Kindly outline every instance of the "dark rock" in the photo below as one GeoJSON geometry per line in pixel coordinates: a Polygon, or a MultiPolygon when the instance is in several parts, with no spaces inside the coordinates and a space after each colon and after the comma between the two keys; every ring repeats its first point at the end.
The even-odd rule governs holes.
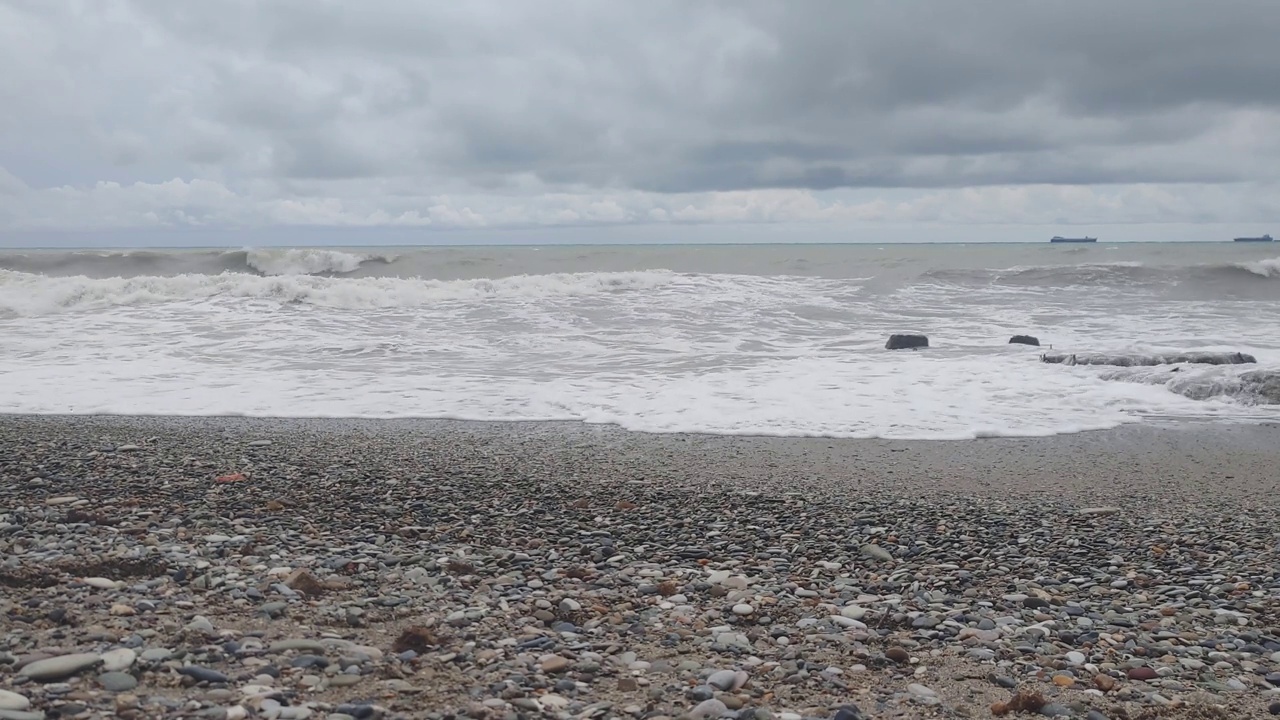
{"type": "Polygon", "coordinates": [[[1035,609],[1047,608],[1050,606],[1050,602],[1041,598],[1032,596],[1033,597],[1027,597],[1023,602],[1024,607],[1035,609]]]}
{"type": "Polygon", "coordinates": [[[1272,702],[1268,707],[1268,712],[1272,715],[1280,715],[1280,701],[1272,702]]]}
{"type": "Polygon", "coordinates": [[[1041,356],[1041,360],[1046,363],[1073,365],[1101,365],[1125,367],[1150,366],[1185,363],[1219,365],[1252,364],[1257,362],[1253,356],[1237,352],[1187,352],[1164,354],[1114,354],[1092,353],[1047,353],[1041,356]]]}
{"type": "Polygon", "coordinates": [[[927,336],[915,334],[892,334],[884,347],[889,350],[926,348],[930,346],[927,336]]]}
{"type": "Polygon", "coordinates": [[[1037,337],[1026,335],[1015,335],[1008,340],[1008,344],[1017,344],[1033,346],[1040,346],[1040,343],[1037,337]]]}
{"type": "Polygon", "coordinates": [[[228,677],[222,673],[211,669],[193,665],[189,665],[178,669],[178,673],[188,676],[199,682],[220,683],[224,683],[228,682],[228,677]]]}
{"type": "Polygon", "coordinates": [[[832,720],[866,720],[866,716],[862,712],[859,707],[853,704],[847,704],[838,708],[832,720]]]}
{"type": "Polygon", "coordinates": [[[335,712],[348,715],[357,718],[357,720],[370,720],[376,717],[380,714],[373,705],[360,703],[345,703],[339,705],[335,708],[335,712]]]}
{"type": "Polygon", "coordinates": [[[290,663],[293,668],[309,668],[322,669],[327,667],[330,663],[328,659],[320,656],[306,654],[302,654],[294,658],[290,663]]]}

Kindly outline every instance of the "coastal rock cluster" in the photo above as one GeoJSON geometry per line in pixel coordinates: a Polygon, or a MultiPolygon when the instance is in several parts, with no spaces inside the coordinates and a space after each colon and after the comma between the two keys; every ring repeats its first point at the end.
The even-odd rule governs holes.
{"type": "Polygon", "coordinates": [[[761,720],[1032,716],[1088,719],[1260,717],[1280,712],[1280,571],[1273,506],[1247,498],[1143,508],[1020,495],[834,484],[800,476],[786,483],[673,472],[635,448],[681,457],[698,451],[678,435],[631,444],[614,431],[570,430],[524,434],[504,426],[168,420],[7,418],[0,421],[0,720],[64,718],[478,718],[671,718],[761,720]]]}

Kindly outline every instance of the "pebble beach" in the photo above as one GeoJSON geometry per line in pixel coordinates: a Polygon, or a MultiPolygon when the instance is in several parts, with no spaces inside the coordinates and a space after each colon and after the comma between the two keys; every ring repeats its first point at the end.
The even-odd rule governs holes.
{"type": "Polygon", "coordinates": [[[360,719],[670,718],[760,720],[1034,717],[1128,720],[1155,718],[1260,718],[1280,714],[1280,431],[1278,425],[1146,424],[1069,436],[948,442],[760,438],[638,434],[606,426],[460,422],[0,416],[0,720],[61,718],[360,719]]]}

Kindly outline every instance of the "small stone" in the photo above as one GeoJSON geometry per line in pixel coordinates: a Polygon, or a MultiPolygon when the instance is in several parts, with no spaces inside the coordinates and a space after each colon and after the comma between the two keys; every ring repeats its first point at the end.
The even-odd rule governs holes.
{"type": "Polygon", "coordinates": [[[8,690],[0,689],[0,710],[23,711],[28,709],[31,705],[30,700],[23,695],[8,690]]]}
{"type": "Polygon", "coordinates": [[[1083,508],[1078,511],[1078,514],[1088,516],[1107,516],[1120,513],[1123,510],[1119,507],[1106,506],[1102,507],[1095,507],[1083,508]]]}
{"type": "Polygon", "coordinates": [[[914,697],[921,698],[936,698],[937,696],[936,692],[926,686],[917,683],[913,683],[908,685],[907,689],[908,693],[914,697]]]}
{"type": "Polygon", "coordinates": [[[635,679],[630,677],[624,677],[618,679],[618,690],[622,692],[633,692],[638,689],[638,685],[635,679]]]}
{"type": "Polygon", "coordinates": [[[115,590],[120,588],[121,584],[116,581],[101,577],[89,577],[81,580],[81,582],[97,589],[106,590],[115,590]]]}
{"type": "Polygon", "coordinates": [[[736,675],[735,671],[729,670],[722,670],[711,674],[706,681],[707,684],[722,691],[728,691],[733,689],[736,679],[736,675]]]}
{"type": "Polygon", "coordinates": [[[122,672],[108,672],[99,675],[97,679],[99,684],[106,690],[110,692],[126,692],[132,690],[138,686],[138,680],[132,675],[122,672]]]}
{"type": "Polygon", "coordinates": [[[330,661],[324,657],[307,654],[301,654],[292,659],[290,663],[291,667],[310,669],[310,668],[321,669],[328,667],[330,661]]]}
{"type": "Polygon", "coordinates": [[[117,672],[125,670],[132,666],[136,660],[137,656],[134,650],[127,648],[120,648],[103,653],[100,657],[102,664],[102,670],[105,672],[117,672]]]}
{"type": "Polygon", "coordinates": [[[900,664],[904,664],[910,662],[910,655],[905,649],[895,646],[885,650],[885,657],[894,662],[900,664]]]}
{"type": "Polygon", "coordinates": [[[740,616],[745,616],[753,614],[755,612],[755,608],[749,604],[743,603],[735,605],[732,609],[733,613],[740,616]]]}
{"type": "Polygon", "coordinates": [[[1156,679],[1159,676],[1155,669],[1147,666],[1142,666],[1129,669],[1127,673],[1129,679],[1134,680],[1147,681],[1156,679]]]}
{"type": "Polygon", "coordinates": [[[197,682],[220,683],[224,683],[228,682],[228,677],[222,673],[208,668],[193,665],[189,665],[178,669],[178,673],[194,678],[197,682]]]}
{"type": "Polygon", "coordinates": [[[1099,674],[1094,676],[1093,681],[1095,685],[1104,692],[1109,692],[1115,688],[1117,684],[1116,679],[1104,674],[1099,674]]]}
{"type": "Polygon", "coordinates": [[[248,447],[267,447],[272,445],[274,441],[262,439],[264,440],[255,440],[248,443],[248,447]]]}
{"type": "Polygon", "coordinates": [[[707,699],[700,703],[688,712],[688,717],[692,720],[715,720],[728,712],[727,706],[721,701],[714,699],[707,699]]]}
{"type": "Polygon", "coordinates": [[[553,655],[548,657],[543,658],[540,664],[542,672],[551,674],[563,672],[568,669],[571,663],[568,659],[557,655],[553,655]]]}
{"type": "Polygon", "coordinates": [[[1280,715],[1280,701],[1276,701],[1268,705],[1268,710],[1269,714],[1274,715],[1280,715]]]}
{"type": "Polygon", "coordinates": [[[885,549],[873,543],[869,543],[864,545],[860,548],[860,552],[865,556],[878,561],[889,562],[893,561],[893,556],[885,549]]]}
{"type": "Polygon", "coordinates": [[[1067,662],[1073,665],[1081,665],[1086,662],[1087,658],[1084,654],[1078,651],[1071,651],[1065,654],[1065,658],[1067,662]]]}
{"type": "Polygon", "coordinates": [[[858,706],[851,704],[847,704],[838,708],[832,720],[867,720],[866,717],[858,706]]]}
{"type": "Polygon", "coordinates": [[[82,671],[98,666],[101,662],[100,656],[96,653],[77,653],[39,660],[26,665],[19,671],[19,675],[24,676],[38,682],[53,682],[70,677],[82,671]]]}

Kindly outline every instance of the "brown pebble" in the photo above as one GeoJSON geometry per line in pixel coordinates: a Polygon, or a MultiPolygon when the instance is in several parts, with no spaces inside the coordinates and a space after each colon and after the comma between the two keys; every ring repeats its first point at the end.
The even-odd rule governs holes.
{"type": "Polygon", "coordinates": [[[1093,679],[1095,686],[1104,692],[1109,692],[1115,688],[1117,684],[1117,681],[1109,675],[1101,674],[1097,674],[1093,679]]]}
{"type": "Polygon", "coordinates": [[[1139,680],[1144,681],[1156,679],[1158,675],[1154,668],[1146,666],[1128,669],[1128,677],[1133,680],[1139,680]]]}
{"type": "Polygon", "coordinates": [[[413,626],[402,632],[392,645],[392,651],[398,654],[411,650],[420,654],[427,652],[430,648],[439,645],[437,638],[430,629],[420,626],[413,626]]]}
{"type": "Polygon", "coordinates": [[[314,575],[304,569],[297,569],[285,578],[285,585],[305,595],[319,595],[324,593],[326,588],[314,575]]]}
{"type": "Polygon", "coordinates": [[[1052,683],[1060,687],[1069,687],[1075,684],[1075,680],[1072,676],[1064,674],[1060,674],[1052,676],[1052,683]]]}
{"type": "Polygon", "coordinates": [[[885,657],[894,662],[901,664],[906,663],[910,661],[910,655],[904,648],[894,646],[885,651],[885,657]]]}
{"type": "Polygon", "coordinates": [[[632,692],[636,691],[638,687],[637,682],[634,678],[626,677],[618,679],[618,690],[622,692],[632,692]]]}
{"type": "Polygon", "coordinates": [[[551,656],[541,662],[541,668],[544,673],[557,673],[565,671],[570,666],[570,661],[564,657],[558,656],[551,656]]]}

